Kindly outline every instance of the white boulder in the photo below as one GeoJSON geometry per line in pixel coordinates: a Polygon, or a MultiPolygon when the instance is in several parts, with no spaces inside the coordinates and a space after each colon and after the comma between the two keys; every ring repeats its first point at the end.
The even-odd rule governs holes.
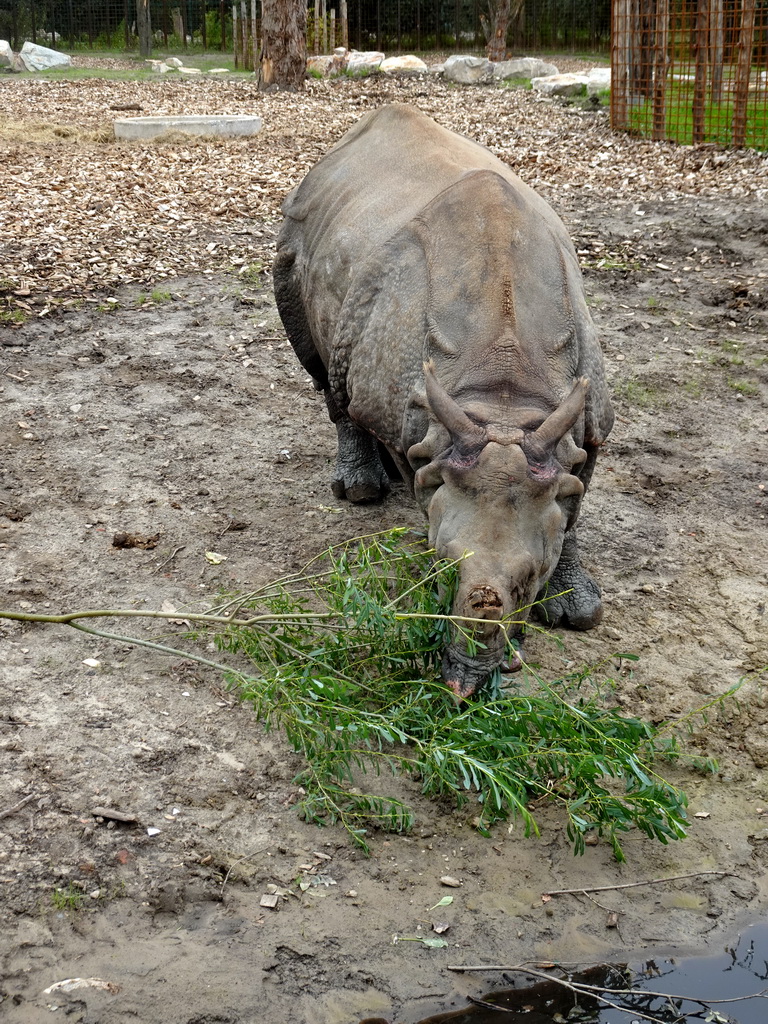
{"type": "Polygon", "coordinates": [[[183,61],[176,57],[168,57],[163,60],[168,66],[173,67],[179,69],[183,67],[183,61]]]}
{"type": "Polygon", "coordinates": [[[362,51],[351,50],[347,56],[346,69],[350,74],[364,74],[379,70],[381,64],[385,58],[385,54],[377,51],[362,51]]]}
{"type": "Polygon", "coordinates": [[[611,69],[606,67],[592,68],[588,74],[587,89],[587,93],[591,96],[596,95],[600,92],[611,88],[611,69]]]}
{"type": "Polygon", "coordinates": [[[493,70],[494,80],[503,80],[511,78],[525,78],[532,79],[538,77],[544,77],[558,74],[559,70],[555,65],[549,64],[538,58],[524,57],[495,63],[493,70]]]}
{"type": "Polygon", "coordinates": [[[22,63],[26,70],[31,71],[45,70],[52,67],[71,65],[72,59],[70,55],[29,42],[25,42],[19,55],[22,63]]]}
{"type": "Polygon", "coordinates": [[[14,63],[14,57],[12,49],[7,40],[0,40],[0,67],[13,67],[14,63]]]}
{"type": "Polygon", "coordinates": [[[486,83],[493,80],[493,64],[487,58],[469,55],[452,55],[446,61],[443,67],[443,74],[445,79],[459,84],[471,84],[486,83]]]}
{"type": "Polygon", "coordinates": [[[382,61],[380,68],[381,72],[391,73],[400,71],[421,72],[425,72],[428,70],[425,62],[414,55],[402,55],[398,56],[390,57],[382,61]]]}
{"type": "Polygon", "coordinates": [[[588,82],[587,75],[565,73],[532,79],[531,84],[532,88],[545,96],[573,96],[585,94],[588,82]]]}

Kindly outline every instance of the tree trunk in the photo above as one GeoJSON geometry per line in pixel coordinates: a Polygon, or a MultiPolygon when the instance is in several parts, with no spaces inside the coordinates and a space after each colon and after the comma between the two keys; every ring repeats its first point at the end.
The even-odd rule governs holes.
{"type": "Polygon", "coordinates": [[[152,47],[152,34],[149,3],[149,0],[136,0],[136,12],[137,30],[139,41],[139,53],[141,57],[147,58],[151,55],[152,47]]]}
{"type": "Polygon", "coordinates": [[[306,44],[307,10],[306,0],[262,0],[262,40],[259,77],[259,89],[264,90],[272,88],[291,90],[303,90],[306,71],[306,44]]]}
{"type": "MultiPolygon", "coordinates": [[[[484,25],[487,39],[486,54],[488,59],[495,62],[503,61],[506,56],[506,42],[511,13],[512,0],[488,0],[488,18],[484,25]]],[[[516,2],[514,7],[518,8],[520,4],[516,2]]]]}

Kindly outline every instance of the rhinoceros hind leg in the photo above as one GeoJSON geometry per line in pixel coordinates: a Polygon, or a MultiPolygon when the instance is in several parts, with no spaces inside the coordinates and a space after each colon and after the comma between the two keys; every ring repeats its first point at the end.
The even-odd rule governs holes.
{"type": "Polygon", "coordinates": [[[547,625],[568,627],[578,630],[586,630],[598,625],[604,615],[600,590],[581,565],[578,556],[575,530],[566,532],[560,559],[546,586],[538,595],[538,603],[533,610],[538,618],[547,625]]]}
{"type": "Polygon", "coordinates": [[[389,490],[389,480],[381,460],[376,439],[356,425],[347,416],[341,416],[336,422],[338,441],[338,450],[335,475],[332,481],[332,492],[337,499],[345,498],[353,503],[364,503],[376,501],[385,496],[389,490]]]}

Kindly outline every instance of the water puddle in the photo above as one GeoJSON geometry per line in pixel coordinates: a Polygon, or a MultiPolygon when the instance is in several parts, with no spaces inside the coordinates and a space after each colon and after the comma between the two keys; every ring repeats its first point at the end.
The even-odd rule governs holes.
{"type": "MultiPolygon", "coordinates": [[[[698,958],[656,958],[630,963],[626,969],[621,965],[596,965],[571,976],[572,989],[533,975],[499,973],[497,987],[472,1004],[425,1018],[419,1024],[555,1024],[643,1024],[650,1019],[665,1024],[698,1024],[703,1021],[715,1024],[765,1024],[768,1020],[768,924],[759,924],[744,930],[733,945],[725,945],[722,953],[698,958]],[[630,987],[633,994],[618,995],[605,990],[630,987]],[[597,999],[597,995],[603,996],[623,1009],[608,1007],[597,999]],[[765,997],[756,996],[765,989],[765,997]]],[[[377,1017],[360,1024],[388,1024],[377,1017]]]]}

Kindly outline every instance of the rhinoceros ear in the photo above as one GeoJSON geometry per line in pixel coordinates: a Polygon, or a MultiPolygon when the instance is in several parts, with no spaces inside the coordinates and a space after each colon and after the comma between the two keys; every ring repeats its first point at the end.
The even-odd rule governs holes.
{"type": "Polygon", "coordinates": [[[452,399],[436,378],[434,371],[434,363],[431,361],[424,363],[424,370],[427,398],[433,413],[449,432],[453,448],[453,457],[449,460],[465,463],[473,463],[489,440],[485,429],[470,419],[457,402],[452,399]]]}

